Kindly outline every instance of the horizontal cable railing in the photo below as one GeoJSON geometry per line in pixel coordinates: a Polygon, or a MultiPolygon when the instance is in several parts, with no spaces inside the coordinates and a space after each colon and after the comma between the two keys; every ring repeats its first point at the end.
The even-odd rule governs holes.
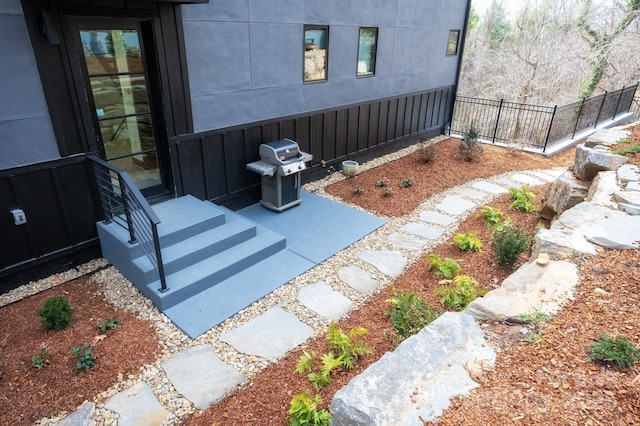
{"type": "Polygon", "coordinates": [[[577,133],[590,128],[596,128],[598,124],[613,119],[619,115],[631,111],[634,104],[634,98],[638,85],[636,85],[609,92],[566,105],[552,107],[517,103],[500,100],[491,100],[460,96],[456,96],[453,117],[450,128],[450,133],[461,134],[470,126],[475,127],[481,139],[490,141],[529,147],[544,152],[549,145],[568,138],[574,138],[577,133]]]}
{"type": "Polygon", "coordinates": [[[161,286],[160,291],[165,292],[167,288],[157,226],[161,222],[137,187],[126,172],[94,156],[86,157],[92,161],[100,200],[106,223],[113,222],[126,230],[129,234],[129,243],[133,244],[138,243],[147,257],[158,271],[161,286]]]}

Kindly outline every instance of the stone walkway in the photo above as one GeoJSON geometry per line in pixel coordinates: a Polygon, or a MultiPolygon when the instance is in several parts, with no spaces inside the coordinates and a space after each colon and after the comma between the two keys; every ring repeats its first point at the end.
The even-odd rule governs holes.
{"type": "MultiPolygon", "coordinates": [[[[401,218],[390,220],[376,235],[377,241],[367,246],[380,248],[358,251],[353,259],[348,259],[348,265],[337,269],[334,276],[306,285],[299,289],[295,301],[328,323],[331,319],[338,320],[347,314],[358,303],[351,294],[359,294],[363,300],[400,275],[407,266],[421,257],[423,253],[449,237],[460,222],[475,210],[499,195],[507,193],[509,187],[527,184],[534,186],[549,183],[564,172],[564,168],[513,172],[487,179],[481,179],[450,189],[427,200],[413,212],[401,218]],[[333,283],[341,283],[354,291],[349,293],[333,283]]],[[[219,358],[208,344],[189,348],[164,360],[160,365],[171,386],[199,410],[203,410],[233,391],[249,378],[233,365],[229,365],[219,358]]],[[[274,362],[313,336],[315,331],[304,320],[281,305],[276,305],[252,320],[220,335],[219,340],[253,359],[264,359],[274,362]]],[[[110,411],[119,426],[167,424],[169,419],[180,415],[167,412],[166,396],[155,391],[143,380],[109,398],[102,408],[110,411]]],[[[87,403],[78,410],[57,423],[65,426],[95,424],[95,403],[87,403]]],[[[344,252],[335,256],[345,256],[344,252]]]]}

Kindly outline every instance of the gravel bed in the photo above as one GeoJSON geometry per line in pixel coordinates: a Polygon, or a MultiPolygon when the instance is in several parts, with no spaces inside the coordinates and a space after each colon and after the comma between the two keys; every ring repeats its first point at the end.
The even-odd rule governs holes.
{"type": "MultiPolygon", "coordinates": [[[[409,222],[420,222],[420,212],[434,208],[437,204],[463,187],[470,187],[476,181],[472,181],[430,197],[411,213],[399,218],[383,217],[388,221],[385,225],[259,300],[195,339],[191,339],[179,329],[112,266],[104,259],[97,259],[71,270],[26,285],[0,296],[0,307],[86,274],[91,274],[96,281],[102,285],[106,299],[121,309],[136,312],[139,317],[151,321],[158,332],[162,351],[155,363],[142,366],[138,375],[128,377],[93,398],[96,405],[94,423],[99,426],[117,426],[115,414],[104,408],[104,401],[117,393],[143,381],[152,389],[160,402],[170,415],[163,421],[162,425],[176,425],[184,415],[196,412],[196,408],[176,391],[161,367],[161,362],[187,348],[200,345],[209,345],[220,359],[235,368],[250,379],[269,365],[269,360],[239,352],[229,345],[219,340],[222,335],[249,322],[278,304],[314,329],[314,336],[324,335],[328,327],[327,321],[296,300],[301,287],[322,281],[354,302],[351,309],[356,309],[366,303],[368,298],[340,280],[336,273],[342,267],[357,265],[380,283],[380,291],[393,281],[371,265],[358,258],[356,254],[364,250],[392,250],[401,252],[410,265],[434,247],[449,239],[460,221],[464,220],[470,213],[459,215],[455,223],[445,228],[442,236],[429,242],[423,250],[418,252],[398,249],[387,240],[389,235],[409,222]]],[[[325,187],[346,178],[341,172],[335,172],[322,179],[304,185],[303,189],[331,199],[324,191],[325,187]]],[[[420,145],[406,148],[360,165],[360,170],[364,171],[413,153],[420,145]]],[[[472,200],[479,205],[490,202],[496,195],[488,194],[481,199],[472,200]]],[[[38,425],[51,425],[61,418],[62,414],[55,418],[41,420],[38,425]]],[[[440,136],[425,143],[436,143],[448,137],[440,136]]]]}

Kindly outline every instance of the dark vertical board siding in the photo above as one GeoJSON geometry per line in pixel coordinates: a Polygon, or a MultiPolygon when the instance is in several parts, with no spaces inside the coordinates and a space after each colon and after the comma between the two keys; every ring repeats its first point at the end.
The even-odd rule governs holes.
{"type": "Polygon", "coordinates": [[[180,164],[181,174],[181,180],[183,188],[188,188],[187,193],[202,199],[206,198],[205,178],[203,169],[201,145],[200,138],[192,141],[180,143],[178,146],[178,156],[180,164]]]}
{"type": "Polygon", "coordinates": [[[340,158],[346,156],[348,153],[347,141],[348,139],[348,109],[341,109],[337,111],[336,122],[336,158],[340,158]]]}
{"type": "Polygon", "coordinates": [[[407,101],[407,97],[402,97],[398,99],[397,116],[395,122],[396,127],[395,130],[395,138],[399,138],[404,135],[404,124],[405,110],[407,101]]]}
{"type": "Polygon", "coordinates": [[[421,95],[417,95],[412,97],[413,101],[411,121],[410,128],[410,133],[416,133],[419,129],[419,120],[421,101],[421,95]]]}
{"type": "Polygon", "coordinates": [[[426,119],[428,111],[428,101],[430,94],[428,93],[423,93],[420,97],[420,108],[419,129],[423,130],[427,128],[426,123],[426,119]]]}
{"type": "Polygon", "coordinates": [[[427,113],[426,122],[425,124],[427,129],[432,127],[433,117],[434,106],[436,97],[436,93],[430,93],[429,96],[428,106],[427,113]]]}
{"type": "Polygon", "coordinates": [[[203,161],[205,174],[207,193],[207,199],[213,199],[227,194],[228,190],[228,185],[225,164],[225,153],[223,139],[223,135],[220,134],[202,138],[203,161]]]}
{"type": "Polygon", "coordinates": [[[336,158],[336,125],[337,115],[336,111],[330,111],[325,113],[324,112],[323,129],[323,139],[322,160],[328,160],[336,158]]]}
{"type": "MultiPolygon", "coordinates": [[[[4,195],[0,199],[0,210],[7,213],[0,216],[0,232],[2,243],[0,246],[0,269],[30,258],[34,257],[32,252],[30,243],[27,232],[27,225],[16,226],[13,221],[12,217],[9,213],[11,209],[24,207],[14,198],[11,182],[12,178],[7,177],[0,179],[0,193],[4,195]]],[[[27,215],[27,220],[30,221],[30,212],[25,212],[27,215]]]]}
{"type": "Polygon", "coordinates": [[[281,139],[279,133],[278,122],[270,123],[262,126],[262,139],[259,143],[266,143],[276,141],[281,139]]]}
{"type": "Polygon", "coordinates": [[[322,147],[323,140],[322,136],[324,117],[322,114],[316,114],[311,117],[310,124],[310,152],[314,157],[314,164],[318,163],[322,160],[323,146],[322,147]]]}
{"type": "Polygon", "coordinates": [[[307,116],[296,119],[296,140],[301,150],[306,152],[310,152],[310,117],[307,116]]]}
{"type": "Polygon", "coordinates": [[[96,232],[95,223],[97,220],[98,214],[94,197],[90,195],[92,191],[91,181],[94,177],[90,164],[86,163],[77,163],[79,164],[66,165],[57,167],[57,176],[60,186],[59,198],[63,209],[73,229],[70,239],[72,243],[77,244],[95,237],[96,232]]]}
{"type": "Polygon", "coordinates": [[[347,146],[348,154],[353,154],[351,153],[357,152],[358,138],[358,130],[359,110],[359,106],[349,108],[348,113],[348,127],[347,146]]]}
{"type": "Polygon", "coordinates": [[[404,116],[404,123],[403,136],[410,135],[411,133],[411,122],[413,115],[414,96],[408,96],[406,99],[405,111],[404,116]]]}
{"type": "Polygon", "coordinates": [[[280,123],[280,139],[286,138],[294,140],[296,139],[295,126],[296,123],[294,119],[285,120],[280,123]]]}
{"type": "Polygon", "coordinates": [[[369,126],[369,122],[370,108],[369,104],[360,105],[359,112],[358,128],[357,147],[358,151],[366,150],[367,146],[369,126]]]}
{"type": "Polygon", "coordinates": [[[367,147],[370,148],[377,146],[378,141],[379,113],[380,109],[380,102],[376,102],[371,104],[370,105],[369,122],[367,147]]]}
{"type": "Polygon", "coordinates": [[[382,144],[389,140],[387,136],[388,120],[388,114],[390,101],[386,100],[380,101],[380,109],[378,127],[378,144],[382,144]]]}
{"type": "Polygon", "coordinates": [[[248,187],[247,175],[244,171],[248,162],[245,156],[244,132],[240,130],[225,133],[223,137],[225,154],[226,154],[225,163],[225,170],[228,180],[228,189],[230,193],[238,191],[248,187]]]}
{"type": "Polygon", "coordinates": [[[397,110],[398,110],[398,99],[397,98],[389,100],[388,116],[387,123],[387,136],[386,140],[389,141],[396,139],[397,135],[396,134],[397,110]]]}
{"type": "Polygon", "coordinates": [[[437,125],[440,116],[441,98],[441,92],[436,92],[435,97],[433,109],[433,113],[431,122],[430,127],[433,127],[437,125]]]}

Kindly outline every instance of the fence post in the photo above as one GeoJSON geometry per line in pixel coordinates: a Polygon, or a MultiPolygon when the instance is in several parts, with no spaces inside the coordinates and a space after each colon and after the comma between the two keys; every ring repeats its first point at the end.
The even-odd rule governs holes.
{"type": "Polygon", "coordinates": [[[118,175],[119,184],[121,191],[122,202],[128,226],[129,233],[130,235],[130,239],[129,243],[134,244],[137,242],[133,227],[131,216],[129,203],[127,199],[127,192],[128,190],[126,185],[123,181],[122,175],[118,175]]]}
{"type": "Polygon", "coordinates": [[[542,152],[544,153],[546,150],[547,145],[549,140],[553,124],[557,109],[557,105],[555,105],[553,110],[549,126],[542,152]]]}
{"type": "Polygon", "coordinates": [[[602,109],[608,93],[608,91],[605,91],[598,113],[594,124],[594,128],[596,128],[602,111],[602,109]]]}
{"type": "Polygon", "coordinates": [[[616,109],[615,107],[614,113],[612,118],[614,118],[617,116],[619,105],[620,107],[621,100],[623,96],[625,88],[625,86],[624,85],[620,92],[620,94],[618,100],[616,104],[616,109]]]}
{"type": "Polygon", "coordinates": [[[495,143],[496,138],[499,124],[501,114],[502,106],[503,108],[504,99],[501,99],[495,125],[494,130],[492,141],[492,143],[496,144],[495,143]]]}
{"type": "Polygon", "coordinates": [[[578,124],[586,98],[583,98],[577,115],[573,133],[572,136],[572,140],[575,136],[575,132],[576,134],[578,124]]]}

